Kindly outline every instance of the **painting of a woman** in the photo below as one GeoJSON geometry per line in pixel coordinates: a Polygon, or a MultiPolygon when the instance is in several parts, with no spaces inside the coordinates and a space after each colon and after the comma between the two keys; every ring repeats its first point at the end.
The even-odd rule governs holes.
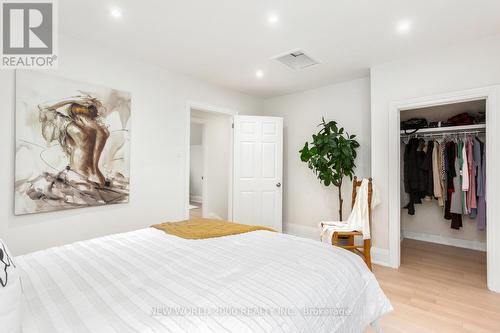
{"type": "Polygon", "coordinates": [[[42,135],[49,143],[57,139],[69,157],[69,165],[70,169],[81,174],[89,180],[97,183],[103,187],[105,184],[105,179],[98,166],[99,160],[105,144],[109,136],[109,131],[99,118],[100,110],[98,109],[103,108],[102,103],[98,100],[89,96],[77,96],[65,101],[61,101],[52,105],[39,105],[40,115],[40,120],[42,124],[42,135]],[[66,115],[57,110],[62,108],[67,108],[66,115]]]}
{"type": "MultiPolygon", "coordinates": [[[[21,90],[17,118],[20,123],[22,118],[30,122],[28,128],[21,128],[18,132],[18,145],[16,151],[16,214],[20,214],[128,202],[128,174],[128,126],[130,111],[130,96],[126,93],[111,89],[101,88],[72,90],[77,94],[61,97],[65,92],[43,92],[43,87],[31,84],[30,90],[37,88],[41,91],[35,91],[41,100],[34,104],[33,91],[26,93],[26,87],[20,86],[21,90]],[[35,166],[34,170],[26,169],[26,163],[35,166]]],[[[44,79],[37,76],[34,81],[44,79]]],[[[33,83],[33,76],[29,81],[33,83]]]]}

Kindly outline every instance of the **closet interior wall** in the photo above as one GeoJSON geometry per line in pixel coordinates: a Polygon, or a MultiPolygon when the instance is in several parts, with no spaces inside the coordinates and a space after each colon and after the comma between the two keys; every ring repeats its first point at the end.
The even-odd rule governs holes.
{"type": "MultiPolygon", "coordinates": [[[[408,210],[403,207],[408,203],[408,197],[405,193],[404,184],[404,170],[401,166],[401,238],[408,238],[457,246],[486,251],[486,231],[478,230],[475,219],[471,219],[468,215],[462,215],[462,219],[463,227],[458,230],[450,228],[451,221],[444,219],[444,208],[438,205],[438,201],[435,199],[428,201],[423,199],[421,204],[415,205],[415,215],[409,215],[408,210]]],[[[476,114],[486,111],[486,104],[485,100],[475,101],[411,110],[401,111],[400,116],[401,122],[413,118],[426,118],[429,122],[440,121],[445,121],[453,116],[465,112],[472,114],[476,114]]],[[[401,157],[403,160],[405,145],[405,139],[401,140],[401,157]]],[[[478,135],[482,142],[485,142],[485,132],[478,135]]],[[[440,136],[437,136],[436,139],[440,140],[440,136]]]]}

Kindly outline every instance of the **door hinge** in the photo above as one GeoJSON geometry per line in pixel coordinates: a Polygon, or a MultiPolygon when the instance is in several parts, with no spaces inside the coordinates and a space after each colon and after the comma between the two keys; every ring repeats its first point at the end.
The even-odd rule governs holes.
{"type": "Polygon", "coordinates": [[[232,123],[232,127],[234,130],[234,123],[232,123]]]}

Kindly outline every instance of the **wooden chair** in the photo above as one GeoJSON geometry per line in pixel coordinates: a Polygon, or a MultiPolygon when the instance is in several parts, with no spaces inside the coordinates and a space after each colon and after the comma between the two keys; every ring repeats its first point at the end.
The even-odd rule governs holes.
{"type": "MultiPolygon", "coordinates": [[[[343,248],[358,254],[362,256],[369,269],[372,270],[371,255],[371,239],[363,240],[363,245],[355,245],[355,237],[363,237],[362,231],[339,231],[333,233],[332,241],[332,245],[343,248]],[[339,240],[343,240],[346,244],[342,244],[339,240]]],[[[371,222],[372,216],[371,212],[372,208],[372,197],[373,193],[372,178],[369,178],[368,193],[369,224],[371,231],[371,222]]],[[[357,177],[354,177],[353,183],[352,196],[352,206],[353,208],[356,201],[357,190],[363,181],[358,181],[357,177]]]]}

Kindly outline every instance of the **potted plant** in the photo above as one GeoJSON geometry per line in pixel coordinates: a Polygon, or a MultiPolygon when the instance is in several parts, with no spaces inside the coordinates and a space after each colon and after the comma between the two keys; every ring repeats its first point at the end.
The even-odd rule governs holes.
{"type": "Polygon", "coordinates": [[[322,117],[322,123],[317,126],[321,128],[318,133],[312,135],[312,142],[306,142],[304,146],[299,152],[302,161],[308,163],[308,167],[313,170],[320,182],[327,186],[332,185],[338,188],[339,210],[339,216],[341,222],[342,220],[342,209],[343,205],[342,190],[343,179],[347,176],[352,180],[354,175],[355,161],[357,155],[356,150],[360,145],[355,139],[357,135],[349,135],[344,129],[337,126],[337,122],[333,121],[326,122],[322,117]]]}

